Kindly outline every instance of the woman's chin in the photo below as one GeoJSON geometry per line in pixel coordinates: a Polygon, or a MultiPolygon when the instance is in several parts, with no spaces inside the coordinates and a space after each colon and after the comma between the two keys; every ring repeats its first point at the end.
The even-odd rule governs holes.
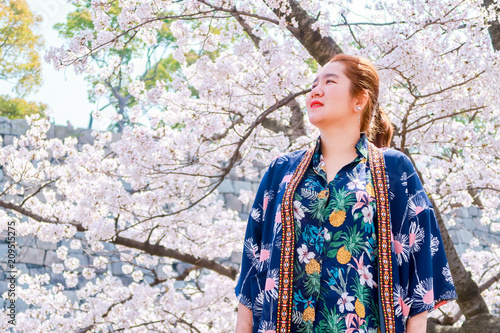
{"type": "Polygon", "coordinates": [[[309,117],[309,122],[314,126],[318,128],[321,128],[323,125],[324,127],[326,122],[327,122],[325,118],[320,115],[316,114],[317,115],[311,114],[309,114],[308,119],[309,117]]]}
{"type": "Polygon", "coordinates": [[[322,122],[322,118],[324,118],[320,116],[322,115],[312,113],[308,113],[308,117],[309,121],[312,125],[316,126],[322,122]]]}

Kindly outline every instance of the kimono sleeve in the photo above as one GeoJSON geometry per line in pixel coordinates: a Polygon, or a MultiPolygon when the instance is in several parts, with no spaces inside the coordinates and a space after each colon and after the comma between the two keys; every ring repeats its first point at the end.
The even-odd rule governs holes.
{"type": "Polygon", "coordinates": [[[441,235],[433,207],[424,189],[416,171],[410,160],[405,155],[405,163],[408,201],[406,209],[407,217],[405,230],[408,235],[400,235],[401,252],[403,256],[406,249],[408,254],[409,273],[408,278],[408,295],[411,305],[408,318],[425,311],[431,311],[444,303],[457,297],[445,252],[441,235]]]}
{"type": "Polygon", "coordinates": [[[235,291],[238,301],[251,310],[252,310],[252,304],[256,295],[252,295],[252,282],[253,278],[258,272],[258,268],[260,256],[260,246],[262,238],[262,226],[264,215],[263,207],[264,205],[264,196],[268,184],[270,171],[268,169],[261,182],[254,201],[247,224],[244,242],[242,258],[241,269],[239,277],[235,291]]]}

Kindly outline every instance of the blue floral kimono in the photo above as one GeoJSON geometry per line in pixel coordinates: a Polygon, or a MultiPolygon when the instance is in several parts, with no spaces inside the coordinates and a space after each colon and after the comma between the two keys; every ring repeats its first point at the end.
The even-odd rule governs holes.
{"type": "MultiPolygon", "coordinates": [[[[411,162],[405,154],[393,149],[383,149],[388,188],[390,216],[393,302],[395,321],[395,332],[406,332],[406,322],[408,318],[424,311],[430,311],[456,297],[455,291],[435,215],[430,202],[411,162]]],[[[293,258],[296,252],[293,230],[287,228],[282,218],[296,220],[297,216],[282,214],[285,208],[294,204],[287,199],[295,187],[289,183],[298,181],[296,175],[305,173],[303,168],[309,168],[312,155],[311,151],[303,150],[282,155],[272,162],[261,182],[250,216],[245,237],[241,271],[235,291],[238,300],[253,312],[253,333],[282,331],[283,313],[278,313],[278,308],[283,312],[283,305],[291,302],[287,299],[293,278],[284,272],[289,272],[288,265],[293,265],[293,258]]],[[[386,333],[381,305],[379,301],[380,330],[386,333]]],[[[346,327],[351,327],[353,316],[346,316],[346,327]]]]}

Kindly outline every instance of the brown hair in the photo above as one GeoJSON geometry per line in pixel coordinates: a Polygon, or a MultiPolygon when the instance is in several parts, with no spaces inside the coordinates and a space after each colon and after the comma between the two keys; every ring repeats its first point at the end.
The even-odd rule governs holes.
{"type": "Polygon", "coordinates": [[[344,73],[351,82],[350,89],[351,95],[355,97],[362,93],[365,89],[368,92],[369,98],[365,107],[361,112],[360,132],[366,132],[369,139],[372,142],[378,147],[389,147],[392,139],[393,131],[393,127],[386,113],[378,104],[379,88],[379,77],[375,68],[371,61],[365,58],[351,55],[339,54],[332,58],[329,62],[342,62],[344,65],[344,73]]]}

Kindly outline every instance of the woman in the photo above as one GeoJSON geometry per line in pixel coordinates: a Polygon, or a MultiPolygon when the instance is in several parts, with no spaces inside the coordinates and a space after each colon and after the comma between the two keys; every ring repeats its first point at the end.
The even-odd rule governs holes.
{"type": "Polygon", "coordinates": [[[404,154],[393,149],[377,149],[370,141],[381,147],[388,147],[392,137],[392,127],[386,114],[378,107],[379,79],[376,70],[366,58],[338,54],[319,72],[306,99],[309,121],[319,129],[320,135],[313,149],[283,155],[272,162],[260,185],[247,226],[241,272],[236,289],[239,306],[236,332],[378,332],[425,332],[428,312],[456,296],[433,209],[411,162],[404,154]]]}

